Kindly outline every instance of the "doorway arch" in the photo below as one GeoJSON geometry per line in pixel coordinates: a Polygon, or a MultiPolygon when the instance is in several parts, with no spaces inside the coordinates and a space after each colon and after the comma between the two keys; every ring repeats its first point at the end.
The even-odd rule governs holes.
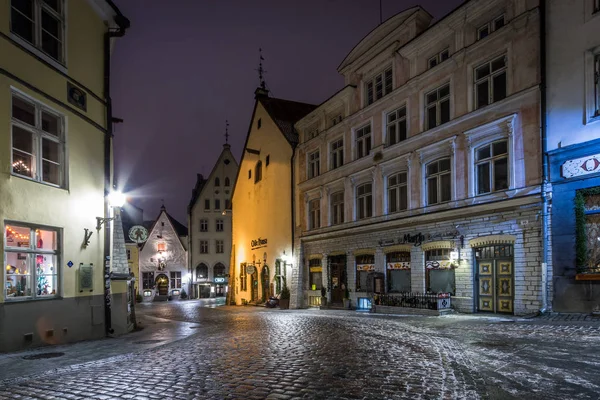
{"type": "Polygon", "coordinates": [[[158,294],[159,295],[163,296],[164,295],[168,295],[169,282],[169,278],[164,274],[160,274],[156,276],[155,282],[158,294]]]}
{"type": "Polygon", "coordinates": [[[265,264],[263,268],[262,269],[261,276],[262,298],[263,301],[267,301],[270,296],[269,277],[269,267],[265,264]]]}

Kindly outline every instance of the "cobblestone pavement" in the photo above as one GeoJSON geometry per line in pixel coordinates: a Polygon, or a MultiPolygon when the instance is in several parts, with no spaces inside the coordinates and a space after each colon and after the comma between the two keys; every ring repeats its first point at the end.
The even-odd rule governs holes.
{"type": "MultiPolygon", "coordinates": [[[[135,335],[138,342],[147,337],[161,338],[159,330],[166,335],[162,342],[151,347],[137,348],[126,337],[112,340],[116,348],[108,352],[100,348],[94,361],[70,352],[58,367],[39,368],[16,354],[0,357],[0,399],[30,398],[51,399],[217,399],[226,398],[249,399],[333,398],[340,399],[594,399],[600,398],[600,323],[580,324],[511,318],[479,317],[456,315],[441,317],[414,317],[384,316],[346,311],[294,310],[267,309],[255,307],[202,307],[202,301],[144,304],[137,310],[143,321],[160,321],[135,335]],[[16,376],[7,376],[6,371],[14,368],[21,372],[16,376]],[[174,332],[189,330],[190,334],[171,334],[170,329],[174,332]],[[33,369],[25,373],[28,364],[33,369]]],[[[72,345],[93,355],[99,341],[72,345]]],[[[57,351],[53,348],[38,351],[57,351]]]]}

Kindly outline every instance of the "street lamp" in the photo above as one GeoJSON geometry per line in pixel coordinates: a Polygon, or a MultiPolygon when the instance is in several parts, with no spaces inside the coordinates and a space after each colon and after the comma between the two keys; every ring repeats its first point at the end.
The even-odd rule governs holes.
{"type": "MultiPolygon", "coordinates": [[[[121,208],[125,202],[126,199],[124,194],[118,191],[112,191],[107,197],[110,208],[121,208]]],[[[107,218],[101,217],[96,217],[97,221],[96,230],[100,230],[103,224],[107,222],[112,221],[114,217],[107,218]]]]}

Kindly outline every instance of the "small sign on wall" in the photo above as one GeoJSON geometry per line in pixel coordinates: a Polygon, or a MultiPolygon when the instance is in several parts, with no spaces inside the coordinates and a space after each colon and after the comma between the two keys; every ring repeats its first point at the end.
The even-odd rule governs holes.
{"type": "Polygon", "coordinates": [[[86,92],[67,81],[67,94],[68,102],[83,110],[83,111],[87,111],[87,96],[86,92]]]}
{"type": "Polygon", "coordinates": [[[566,161],[562,166],[562,176],[565,178],[571,178],[591,174],[600,172],[600,154],[593,155],[566,161]]]}
{"type": "Polygon", "coordinates": [[[93,265],[91,264],[87,265],[81,264],[79,266],[79,289],[80,293],[86,290],[93,291],[93,265]]]}

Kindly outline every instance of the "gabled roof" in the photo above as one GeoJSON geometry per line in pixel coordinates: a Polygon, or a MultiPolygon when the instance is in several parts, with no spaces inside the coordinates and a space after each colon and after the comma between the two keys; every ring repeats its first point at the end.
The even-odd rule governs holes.
{"type": "MultiPolygon", "coordinates": [[[[164,212],[172,226],[178,237],[182,246],[185,250],[185,246],[181,240],[181,237],[188,236],[188,228],[184,225],[179,222],[167,212],[165,206],[163,205],[158,215],[154,221],[144,221],[143,225],[148,227],[149,236],[152,233],[162,213],[164,212]],[[151,222],[151,226],[146,226],[151,222]]],[[[142,246],[142,250],[148,242],[147,240],[142,246]]]]}
{"type": "Polygon", "coordinates": [[[179,237],[186,236],[188,235],[188,228],[184,225],[182,224],[173,217],[168,213],[165,210],[165,213],[167,216],[172,225],[176,232],[179,237]]]}
{"type": "Polygon", "coordinates": [[[298,134],[293,125],[299,120],[315,109],[317,105],[263,96],[259,96],[258,99],[285,137],[292,146],[294,146],[299,142],[298,134]]]}
{"type": "Polygon", "coordinates": [[[191,214],[192,209],[198,200],[199,197],[205,184],[206,184],[208,180],[204,178],[202,174],[197,174],[197,180],[194,188],[192,191],[192,196],[190,201],[188,205],[188,214],[191,214]]]}

